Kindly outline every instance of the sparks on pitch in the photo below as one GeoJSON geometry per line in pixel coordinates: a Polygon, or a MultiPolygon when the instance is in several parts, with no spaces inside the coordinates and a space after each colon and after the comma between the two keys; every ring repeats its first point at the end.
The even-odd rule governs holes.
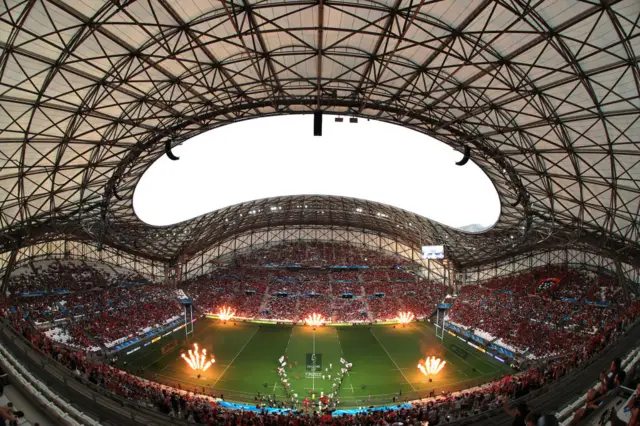
{"type": "Polygon", "coordinates": [[[401,324],[407,324],[414,320],[415,316],[412,312],[399,312],[397,318],[396,316],[396,321],[397,321],[401,324]]]}
{"type": "Polygon", "coordinates": [[[215,361],[214,357],[212,355],[207,361],[207,353],[206,349],[199,350],[197,343],[194,343],[194,350],[188,349],[188,357],[184,352],[181,356],[185,361],[193,370],[205,372],[215,361]]]}
{"type": "Polygon", "coordinates": [[[312,314],[311,314],[306,318],[304,320],[305,323],[310,326],[321,326],[325,323],[325,319],[320,314],[314,313],[312,314]]]}
{"type": "Polygon", "coordinates": [[[424,361],[420,361],[417,367],[424,375],[429,376],[435,375],[443,369],[446,363],[446,361],[438,359],[434,356],[430,357],[427,357],[424,361]]]}
{"type": "Polygon", "coordinates": [[[234,317],[235,315],[235,311],[232,311],[230,307],[223,307],[219,309],[218,317],[219,315],[220,320],[227,321],[234,317]]]}

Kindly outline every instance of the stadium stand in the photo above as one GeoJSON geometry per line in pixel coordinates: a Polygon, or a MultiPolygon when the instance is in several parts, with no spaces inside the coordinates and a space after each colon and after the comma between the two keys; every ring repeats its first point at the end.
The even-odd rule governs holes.
{"type": "MultiPolygon", "coordinates": [[[[523,275],[492,281],[481,286],[467,286],[462,289],[456,302],[450,310],[448,320],[470,331],[475,331],[483,336],[519,353],[530,353],[534,358],[554,356],[580,351],[596,339],[601,330],[611,326],[623,310],[627,308],[635,315],[638,310],[638,302],[625,308],[619,301],[614,290],[609,290],[613,296],[607,300],[608,306],[589,305],[587,295],[590,291],[578,291],[580,282],[587,288],[592,289],[592,281],[604,296],[611,287],[605,276],[598,279],[574,270],[562,271],[555,270],[554,274],[562,277],[555,287],[544,293],[537,293],[535,275],[541,275],[528,273],[523,275]],[[566,295],[572,295],[568,302],[566,295]]],[[[599,301],[605,301],[603,296],[599,301]]]]}
{"type": "MultiPolygon", "coordinates": [[[[546,292],[539,292],[536,283],[549,274],[548,269],[544,274],[533,272],[463,288],[456,298],[448,298],[452,305],[448,318],[450,322],[540,361],[532,368],[464,392],[447,394],[414,404],[411,410],[385,413],[385,419],[406,419],[407,414],[433,422],[446,418],[452,421],[499,408],[505,395],[517,399],[559,378],[588,361],[591,356],[610,343],[621,332],[622,327],[640,314],[640,302],[625,306],[618,302],[616,289],[608,278],[573,270],[552,271],[563,278],[546,292]],[[586,302],[596,293],[602,296],[596,300],[610,302],[607,306],[590,305],[586,302]],[[581,290],[580,282],[587,283],[588,290],[581,290]],[[577,301],[562,301],[569,296],[577,301]]],[[[87,264],[57,262],[34,268],[49,280],[74,288],[70,293],[27,297],[12,297],[2,310],[3,315],[38,348],[88,379],[125,397],[149,402],[163,412],[172,412],[159,398],[165,388],[88,359],[86,353],[136,336],[179,316],[181,309],[173,294],[162,287],[146,284],[127,286],[113,286],[115,281],[98,269],[94,270],[87,264]]],[[[311,313],[319,313],[335,322],[365,322],[391,319],[401,310],[411,310],[424,317],[431,316],[437,305],[447,297],[447,288],[441,284],[425,281],[403,271],[388,270],[385,274],[348,272],[295,271],[260,267],[245,262],[186,282],[182,288],[200,312],[213,312],[224,306],[232,306],[240,317],[301,321],[311,313]],[[341,297],[348,292],[356,298],[341,297]],[[388,281],[378,281],[386,275],[388,281]]],[[[202,396],[184,396],[185,410],[172,415],[198,420],[230,414],[223,410],[209,410],[202,396]]],[[[37,276],[26,272],[17,282],[37,291],[43,288],[27,281],[37,276]]],[[[381,414],[373,413],[354,417],[355,421],[378,421],[381,414]]],[[[308,253],[298,248],[292,254],[308,253]]],[[[281,261],[272,254],[270,260],[281,261]]]]}
{"type": "MultiPolygon", "coordinates": [[[[318,417],[295,417],[297,425],[312,425],[323,424],[342,425],[346,419],[351,424],[378,424],[382,422],[406,421],[410,419],[435,423],[454,423],[501,408],[506,400],[521,398],[559,379],[588,362],[589,356],[604,347],[620,333],[627,318],[616,321],[616,325],[605,330],[601,339],[591,353],[575,353],[561,361],[543,363],[520,373],[505,377],[477,388],[425,398],[418,401],[413,401],[410,408],[362,413],[351,416],[324,419],[321,423],[318,417]]],[[[153,383],[99,362],[90,360],[83,353],[55,344],[42,333],[32,327],[18,315],[14,315],[7,310],[2,313],[9,318],[14,328],[32,343],[34,347],[89,381],[129,400],[154,408],[175,418],[183,418],[195,423],[224,422],[230,419],[236,425],[255,420],[256,412],[229,410],[218,407],[214,399],[207,396],[153,383]],[[173,398],[177,401],[177,405],[172,403],[173,398]]],[[[258,417],[265,422],[291,421],[290,414],[262,413],[258,417]]],[[[281,403],[274,403],[274,407],[281,403]]]]}

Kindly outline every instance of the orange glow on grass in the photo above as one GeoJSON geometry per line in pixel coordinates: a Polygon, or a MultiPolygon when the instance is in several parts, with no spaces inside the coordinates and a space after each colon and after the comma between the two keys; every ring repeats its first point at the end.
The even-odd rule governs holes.
{"type": "Polygon", "coordinates": [[[206,349],[199,350],[197,343],[194,343],[194,350],[188,349],[188,357],[184,352],[181,356],[184,360],[193,370],[205,372],[215,361],[214,357],[212,355],[207,361],[207,353],[206,349]]]}
{"type": "Polygon", "coordinates": [[[425,376],[432,376],[436,374],[441,371],[445,367],[446,361],[438,359],[434,356],[430,357],[427,357],[424,361],[420,361],[417,367],[425,376]]]}

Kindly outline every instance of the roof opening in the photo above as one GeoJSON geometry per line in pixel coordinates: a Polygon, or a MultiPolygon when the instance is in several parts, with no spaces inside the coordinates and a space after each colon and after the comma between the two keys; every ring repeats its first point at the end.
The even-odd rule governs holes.
{"type": "Polygon", "coordinates": [[[255,119],[227,125],[201,134],[172,149],[179,161],[172,161],[164,154],[141,177],[133,197],[134,210],[142,221],[155,226],[171,225],[238,203],[267,198],[296,195],[330,195],[363,199],[398,207],[455,228],[471,232],[485,231],[496,222],[500,214],[500,201],[494,186],[486,174],[472,161],[463,166],[456,166],[462,155],[445,144],[408,128],[372,120],[361,120],[357,122],[324,120],[323,137],[313,137],[313,117],[309,115],[290,115],[255,119]]]}

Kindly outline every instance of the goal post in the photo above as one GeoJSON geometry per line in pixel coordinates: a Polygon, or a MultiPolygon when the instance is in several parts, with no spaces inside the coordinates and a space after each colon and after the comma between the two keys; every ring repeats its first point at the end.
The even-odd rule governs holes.
{"type": "Polygon", "coordinates": [[[440,303],[437,308],[436,314],[436,318],[435,331],[436,337],[442,340],[444,339],[445,329],[445,322],[446,314],[451,305],[447,303],[440,303]]]}
{"type": "Polygon", "coordinates": [[[190,335],[193,335],[194,329],[193,314],[193,310],[191,300],[190,298],[188,301],[180,301],[183,305],[184,309],[185,333],[186,338],[188,339],[190,335]]]}

